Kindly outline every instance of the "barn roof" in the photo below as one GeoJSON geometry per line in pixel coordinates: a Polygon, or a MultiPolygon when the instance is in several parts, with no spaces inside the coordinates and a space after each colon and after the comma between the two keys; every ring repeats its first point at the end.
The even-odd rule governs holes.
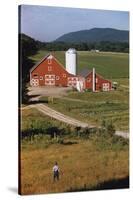
{"type": "MultiPolygon", "coordinates": [[[[88,76],[92,71],[87,70],[86,71],[84,70],[83,69],[83,73],[82,77],[83,75],[86,79],[88,76]],[[87,73],[85,72],[87,71],[87,73]]],[[[96,75],[105,80],[111,82],[110,80],[106,79],[102,76],[99,74],[95,72],[96,75]]]]}
{"type": "Polygon", "coordinates": [[[36,66],[37,68],[39,64],[40,65],[43,61],[49,57],[54,57],[54,58],[60,65],[69,75],[74,76],[76,76],[72,74],[66,71],[66,70],[62,64],[50,53],[48,54],[42,59],[38,62],[30,69],[30,74],[35,68],[36,70],[36,66]]]}
{"type": "Polygon", "coordinates": [[[79,72],[79,75],[85,77],[87,76],[85,75],[88,75],[91,71],[87,69],[83,69],[83,70],[79,72]]]}
{"type": "Polygon", "coordinates": [[[48,54],[42,59],[38,62],[30,69],[30,73],[39,65],[46,59],[47,59],[47,57],[51,55],[50,53],[48,54]]]}

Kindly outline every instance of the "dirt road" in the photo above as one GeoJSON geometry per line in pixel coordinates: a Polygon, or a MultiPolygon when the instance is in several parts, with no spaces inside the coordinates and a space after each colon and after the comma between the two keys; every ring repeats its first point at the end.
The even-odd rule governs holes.
{"type": "Polygon", "coordinates": [[[38,110],[46,115],[47,115],[53,118],[68,124],[75,126],[79,126],[84,128],[87,127],[93,128],[95,126],[90,125],[90,126],[86,123],[80,121],[68,116],[61,113],[52,109],[53,108],[50,108],[47,106],[43,104],[35,104],[34,107],[38,109],[38,110]]]}
{"type": "MultiPolygon", "coordinates": [[[[89,123],[82,122],[78,120],[63,114],[41,103],[39,105],[39,103],[37,104],[32,104],[28,106],[20,108],[23,110],[26,109],[35,108],[44,114],[49,116],[50,117],[58,120],[68,124],[71,125],[75,126],[76,127],[80,127],[84,128],[86,127],[91,128],[95,128],[95,126],[91,125],[87,124],[89,123]]],[[[127,139],[128,137],[129,139],[129,134],[128,132],[120,131],[116,131],[115,134],[122,137],[127,139]]]]}
{"type": "Polygon", "coordinates": [[[114,133],[118,136],[120,136],[127,139],[128,137],[129,139],[129,133],[127,132],[121,131],[117,131],[114,133]]]}
{"type": "Polygon", "coordinates": [[[34,98],[36,98],[33,100],[38,100],[39,97],[44,96],[50,96],[59,97],[66,96],[68,91],[71,91],[72,89],[73,88],[65,87],[56,87],[52,86],[54,87],[44,86],[44,87],[42,86],[40,87],[30,87],[28,88],[29,92],[28,93],[29,97],[34,98]]]}

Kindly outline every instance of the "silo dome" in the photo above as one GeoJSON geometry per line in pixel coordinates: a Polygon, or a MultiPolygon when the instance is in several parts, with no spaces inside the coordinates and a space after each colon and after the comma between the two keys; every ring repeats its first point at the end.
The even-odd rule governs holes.
{"type": "Polygon", "coordinates": [[[70,73],[76,75],[76,71],[77,61],[77,54],[76,49],[72,48],[71,48],[67,50],[66,53],[66,70],[70,73]]]}
{"type": "Polygon", "coordinates": [[[76,53],[76,49],[72,48],[71,48],[66,51],[69,53],[76,53]]]}

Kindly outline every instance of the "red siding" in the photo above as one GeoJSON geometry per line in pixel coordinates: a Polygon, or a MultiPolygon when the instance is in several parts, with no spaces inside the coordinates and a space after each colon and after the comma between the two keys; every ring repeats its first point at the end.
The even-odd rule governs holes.
{"type": "MultiPolygon", "coordinates": [[[[109,90],[113,89],[112,88],[112,84],[111,81],[105,79],[99,75],[97,74],[95,74],[95,89],[96,91],[100,91],[103,90],[103,84],[108,83],[109,85],[109,90]]],[[[85,86],[86,84],[86,89],[92,89],[92,85],[93,81],[92,79],[93,75],[92,77],[92,72],[90,72],[86,78],[86,82],[85,86]]]]}
{"type": "Polygon", "coordinates": [[[47,58],[38,65],[31,73],[31,75],[30,80],[34,79],[34,78],[39,80],[39,84],[40,86],[44,86],[46,85],[46,81],[48,81],[48,79],[52,82],[53,80],[54,82],[53,86],[54,85],[59,86],[67,86],[67,81],[68,77],[74,77],[74,75],[68,73],[58,61],[52,56],[53,58],[51,60],[51,64],[48,60],[48,58],[47,58]],[[46,79],[46,76],[44,75],[50,75],[52,76],[48,76],[51,78],[46,79]],[[33,76],[37,74],[37,75],[39,76],[35,77],[33,76]],[[41,79],[43,80],[40,80],[41,79]]]}

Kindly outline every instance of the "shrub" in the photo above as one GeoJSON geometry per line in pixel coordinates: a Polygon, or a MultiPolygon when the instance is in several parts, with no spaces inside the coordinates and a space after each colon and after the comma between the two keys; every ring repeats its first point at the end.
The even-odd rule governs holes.
{"type": "Polygon", "coordinates": [[[108,121],[110,122],[103,120],[101,124],[101,128],[99,130],[100,133],[103,134],[107,134],[112,137],[115,133],[115,128],[112,122],[113,121],[108,121]]]}
{"type": "Polygon", "coordinates": [[[106,129],[108,134],[112,137],[115,133],[115,129],[114,125],[110,122],[111,123],[107,124],[106,129]]]}

